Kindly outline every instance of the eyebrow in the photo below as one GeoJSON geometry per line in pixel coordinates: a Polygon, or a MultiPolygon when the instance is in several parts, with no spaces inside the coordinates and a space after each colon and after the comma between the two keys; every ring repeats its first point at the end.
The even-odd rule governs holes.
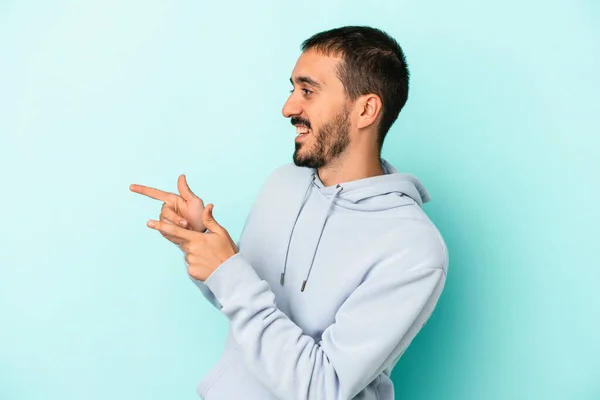
{"type": "Polygon", "coordinates": [[[314,87],[318,89],[321,89],[321,84],[315,80],[307,76],[297,76],[293,81],[291,77],[290,79],[290,83],[294,84],[294,81],[299,84],[304,83],[314,87]]]}

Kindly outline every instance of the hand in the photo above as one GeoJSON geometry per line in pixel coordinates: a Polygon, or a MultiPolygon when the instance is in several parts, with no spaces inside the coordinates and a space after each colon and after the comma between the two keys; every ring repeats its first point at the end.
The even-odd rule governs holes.
{"type": "Polygon", "coordinates": [[[160,231],[163,236],[167,235],[178,239],[183,243],[179,246],[186,254],[185,259],[188,264],[188,274],[198,280],[205,281],[210,275],[215,270],[225,261],[240,251],[225,228],[224,228],[215,221],[212,212],[214,205],[210,203],[204,210],[202,217],[203,224],[210,230],[210,233],[201,233],[185,229],[165,221],[161,221],[149,220],[147,224],[150,228],[160,231]]]}
{"type": "MultiPolygon", "coordinates": [[[[202,215],[205,209],[203,200],[193,193],[187,184],[185,175],[181,174],[178,179],[178,190],[181,196],[173,193],[166,192],[153,188],[141,185],[134,184],[130,185],[130,190],[132,191],[164,202],[159,216],[159,220],[168,224],[179,225],[197,232],[204,232],[206,228],[202,220],[202,215]]],[[[177,245],[181,245],[181,240],[170,236],[162,234],[164,237],[177,245]]]]}

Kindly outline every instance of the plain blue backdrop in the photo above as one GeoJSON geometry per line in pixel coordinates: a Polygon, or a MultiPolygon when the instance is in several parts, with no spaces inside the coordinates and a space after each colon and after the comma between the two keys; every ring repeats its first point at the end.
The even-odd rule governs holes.
{"type": "Polygon", "coordinates": [[[434,314],[392,373],[398,399],[600,399],[599,293],[599,133],[600,7],[597,1],[458,1],[448,2],[368,1],[231,2],[183,1],[4,1],[0,2],[0,244],[0,399],[196,399],[195,386],[221,354],[227,326],[225,318],[208,304],[187,277],[182,252],[144,224],[159,215],[160,203],[129,192],[131,182],[175,191],[177,175],[185,173],[193,190],[215,206],[215,218],[237,239],[260,185],[273,169],[292,160],[295,132],[280,111],[291,87],[288,80],[304,39],[319,31],[347,24],[367,24],[389,31],[405,49],[412,76],[408,103],[387,137],[383,155],[400,170],[418,175],[433,197],[425,209],[445,236],[451,256],[448,283],[434,314]]]}

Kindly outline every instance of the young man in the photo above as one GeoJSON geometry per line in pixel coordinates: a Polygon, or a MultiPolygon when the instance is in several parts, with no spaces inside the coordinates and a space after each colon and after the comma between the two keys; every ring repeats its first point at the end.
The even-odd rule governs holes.
{"type": "Polygon", "coordinates": [[[293,90],[282,111],[297,129],[293,162],[276,169],[263,186],[247,218],[238,246],[212,216],[212,204],[205,207],[201,199],[192,193],[182,174],[177,183],[181,196],[134,184],[131,190],[165,201],[159,220],[148,224],[183,249],[189,273],[206,298],[228,318],[230,327],[223,355],[198,385],[198,395],[207,400],[252,399],[394,399],[394,387],[389,377],[391,370],[434,309],[445,282],[449,255],[439,232],[421,208],[430,199],[422,184],[412,175],[400,173],[380,156],[384,138],[407,100],[409,72],[400,46],[384,32],[366,27],[343,27],[314,35],[303,43],[301,54],[291,76],[293,90]]]}

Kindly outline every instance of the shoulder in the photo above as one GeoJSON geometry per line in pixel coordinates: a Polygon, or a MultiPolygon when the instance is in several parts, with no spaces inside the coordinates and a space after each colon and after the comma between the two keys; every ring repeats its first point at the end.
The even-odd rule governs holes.
{"type": "Polygon", "coordinates": [[[302,185],[307,181],[313,171],[308,168],[299,167],[292,163],[287,163],[277,167],[266,175],[266,177],[260,186],[255,203],[264,203],[273,198],[278,198],[284,193],[288,193],[290,189],[298,185],[302,185]]]}
{"type": "Polygon", "coordinates": [[[270,177],[282,179],[299,178],[307,177],[312,174],[312,169],[305,167],[299,167],[292,163],[286,163],[278,167],[272,172],[270,177]]]}
{"type": "Polygon", "coordinates": [[[392,259],[402,260],[402,264],[416,267],[431,268],[440,268],[446,273],[448,268],[449,260],[449,256],[447,246],[439,230],[424,212],[416,204],[410,207],[415,212],[410,216],[399,219],[396,228],[385,234],[384,245],[387,254],[385,256],[392,259]]]}
{"type": "Polygon", "coordinates": [[[268,176],[263,185],[265,189],[271,187],[276,187],[280,189],[290,185],[293,185],[308,178],[312,174],[312,169],[304,167],[299,167],[292,163],[286,163],[275,168],[268,176]]]}

